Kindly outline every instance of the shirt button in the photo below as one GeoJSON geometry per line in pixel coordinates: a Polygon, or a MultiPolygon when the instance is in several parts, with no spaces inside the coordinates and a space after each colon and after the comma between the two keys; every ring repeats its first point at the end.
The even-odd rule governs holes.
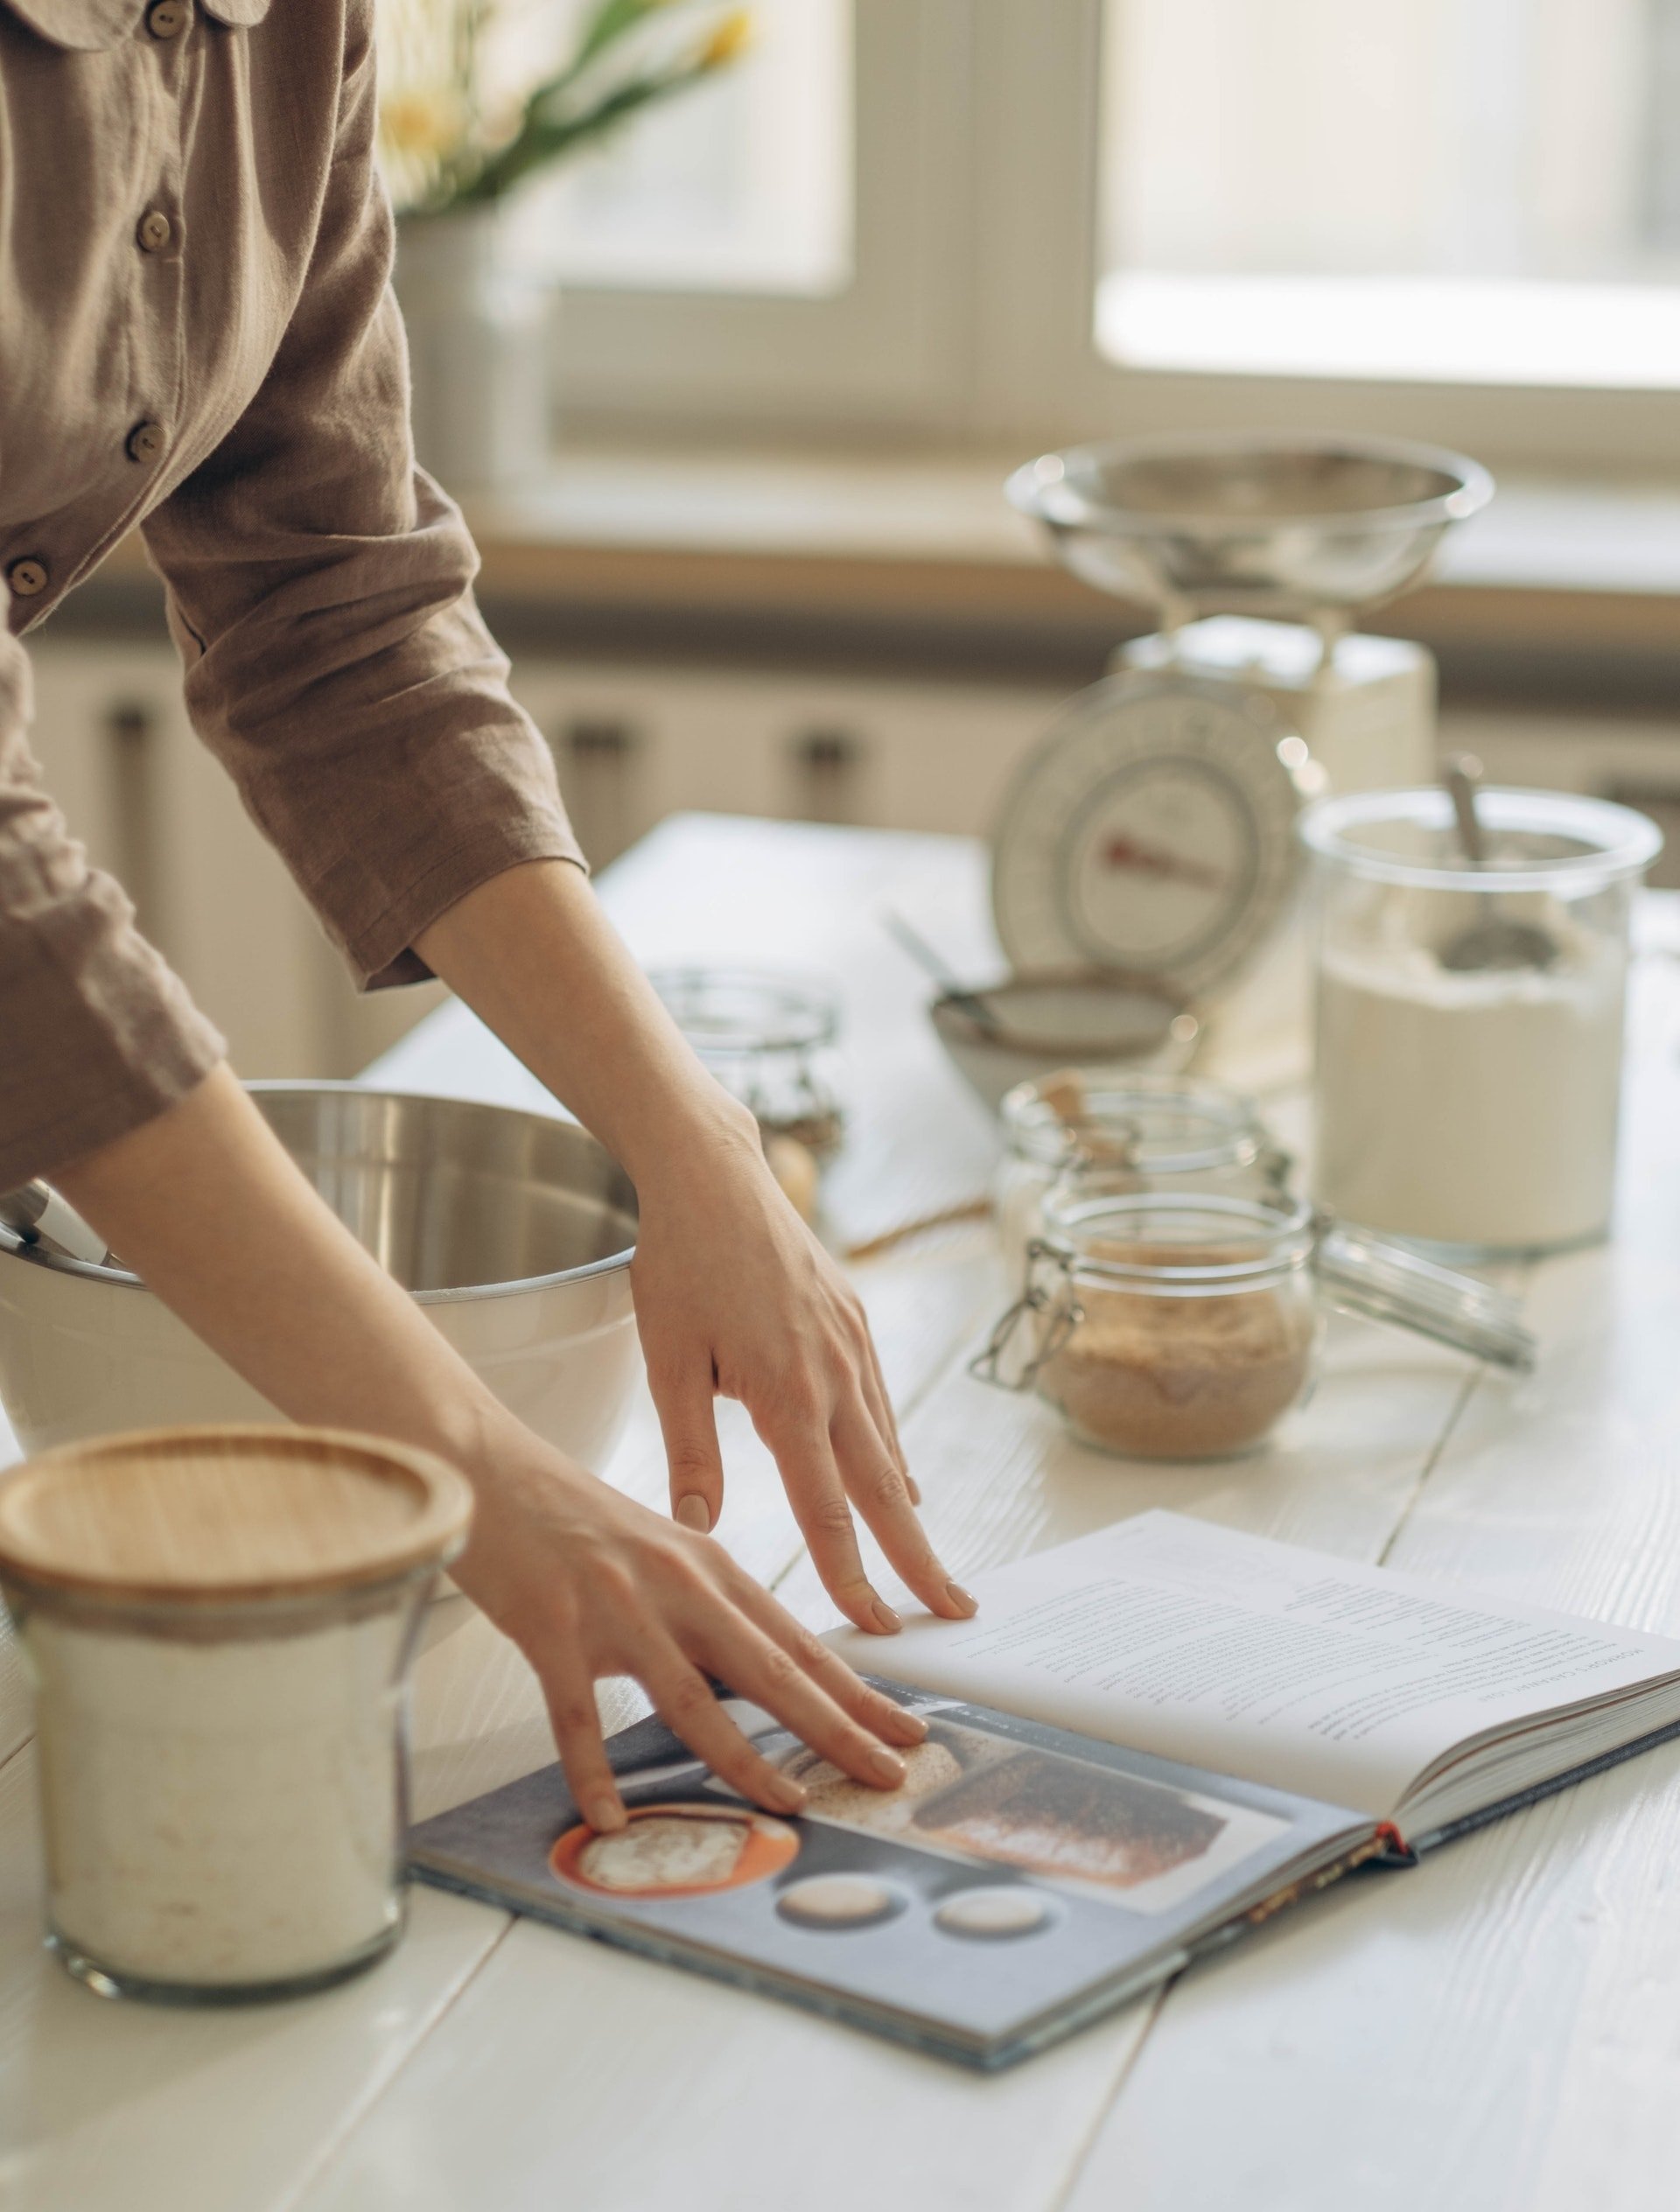
{"type": "Polygon", "coordinates": [[[24,557],[11,562],[6,571],[7,582],[13,595],[21,598],[33,598],[46,590],[49,580],[49,573],[45,563],[36,557],[24,557]]]}
{"type": "Polygon", "coordinates": [[[137,242],[142,250],[150,254],[159,252],[170,243],[173,232],[170,220],[162,211],[154,209],[145,212],[136,228],[137,242]]]}
{"type": "Polygon", "coordinates": [[[186,0],[154,0],[146,15],[147,28],[152,36],[161,40],[173,39],[186,27],[190,18],[190,8],[186,0]]]}
{"type": "Polygon", "coordinates": [[[125,449],[130,460],[136,462],[150,462],[157,458],[164,451],[166,438],[160,424],[148,418],[135,425],[125,440],[125,449]]]}

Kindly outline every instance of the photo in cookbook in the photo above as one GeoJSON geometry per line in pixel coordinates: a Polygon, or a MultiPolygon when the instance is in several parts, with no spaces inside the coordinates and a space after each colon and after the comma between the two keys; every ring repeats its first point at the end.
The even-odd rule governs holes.
{"type": "Polygon", "coordinates": [[[1322,1864],[1337,1850],[1348,1817],[1336,1810],[978,1708],[882,1684],[930,1721],[901,1790],[884,1794],[853,1784],[750,1707],[735,1706],[765,1756],[801,1780],[809,1794],[802,1816],[771,1817],[742,1802],[655,1721],[640,1723],[609,1746],[630,1821],[619,1834],[598,1836],[583,1824],[556,1765],[425,1823],[411,1837],[411,1866],[420,1878],[659,1958],[710,1973],[976,2065],[1000,2065],[1054,2040],[1184,1962],[1193,1933],[1286,1888],[1306,1858],[1322,1864]]]}
{"type": "Polygon", "coordinates": [[[854,1782],[791,1738],[760,1740],[758,1748],[808,1791],[804,1816],[964,1860],[978,1860],[1070,1886],[1134,1912],[1158,1913],[1191,1901],[1289,1827],[1277,1816],[1061,1752],[1021,1744],[987,1730],[931,1716],[928,1738],[906,1755],[906,1780],[902,1788],[886,1795],[854,1782]]]}

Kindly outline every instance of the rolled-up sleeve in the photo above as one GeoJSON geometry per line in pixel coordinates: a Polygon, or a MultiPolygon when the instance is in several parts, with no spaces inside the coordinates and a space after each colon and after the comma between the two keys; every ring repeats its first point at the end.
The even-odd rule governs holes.
{"type": "Polygon", "coordinates": [[[46,791],[29,746],[30,676],[25,651],[0,623],[0,1005],[4,1008],[5,1034],[0,1054],[0,1190],[98,1149],[162,1110],[193,1087],[224,1054],[224,1041],[192,1005],[182,984],[135,928],[132,907],[113,878],[91,867],[46,791]]]}
{"type": "Polygon", "coordinates": [[[411,458],[404,336],[388,283],[393,224],[372,163],[374,89],[369,6],[354,8],[337,140],[312,256],[284,337],[262,388],[213,454],[148,519],[144,535],[168,591],[172,627],[186,664],[186,701],[196,728],[234,776],[249,812],[281,854],[364,988],[420,979],[429,972],[412,946],[425,927],[481,882],[524,860],[583,858],[563,808],[546,745],[506,689],[507,667],[472,598],[477,554],[458,510],[411,458]]]}

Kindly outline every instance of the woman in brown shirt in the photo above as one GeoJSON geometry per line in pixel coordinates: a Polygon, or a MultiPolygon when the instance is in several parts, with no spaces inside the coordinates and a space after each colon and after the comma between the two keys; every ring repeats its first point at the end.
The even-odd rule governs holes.
{"type": "Polygon", "coordinates": [[[621,1821],[592,1692],[597,1676],[627,1672],[717,1769],[766,1804],[790,1808],[789,1788],[736,1732],[706,1688],[708,1672],[761,1703],[857,1778],[890,1784],[919,1726],[858,1683],[710,1541],[723,1493],[713,1393],[739,1397],[773,1450],[827,1586],[853,1621],[886,1634],[897,1622],[866,1580],[850,1514],[855,1505],[918,1598],[949,1617],[972,1611],[927,1544],[858,1301],[767,1176],[752,1122],[696,1064],[595,906],[542,745],[514,702],[471,593],[476,556],[456,508],[411,460],[403,333],[388,287],[392,223],[375,175],[370,0],[0,0],[0,565],[7,616],[0,655],[0,1189],[47,1173],[203,1337],[290,1416],[384,1432],[441,1449],[473,1479],[480,1509],[458,1578],[537,1668],[573,1788],[597,1826],[621,1821]],[[640,1196],[637,1312],[670,1465],[674,1520],[648,1513],[551,1451],[505,1412],[314,1196],[224,1067],[221,1042],[136,928],[120,887],[86,864],[31,760],[25,634],[136,523],[164,584],[192,716],[367,988],[441,975],[624,1161],[640,1196]]]}

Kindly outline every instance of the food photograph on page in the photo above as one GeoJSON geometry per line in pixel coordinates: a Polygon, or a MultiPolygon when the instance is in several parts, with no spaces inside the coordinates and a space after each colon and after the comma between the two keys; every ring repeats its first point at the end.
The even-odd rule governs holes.
{"type": "Polygon", "coordinates": [[[1184,1964],[1193,1934],[1235,1912],[1265,1910],[1310,1865],[1317,1874],[1368,1845],[1352,1816],[1298,1798],[893,1685],[881,1685],[929,1723],[896,1791],[856,1785],[760,1715],[738,1707],[760,1751],[808,1792],[802,1816],[783,1821],[744,1804],[655,1721],[614,1740],[614,1763],[628,1818],[623,1830],[600,1836],[581,1821],[556,1767],[421,1824],[411,1843],[418,1878],[802,2005],[969,2065],[995,2068],[1045,2047],[1184,1964]]]}

